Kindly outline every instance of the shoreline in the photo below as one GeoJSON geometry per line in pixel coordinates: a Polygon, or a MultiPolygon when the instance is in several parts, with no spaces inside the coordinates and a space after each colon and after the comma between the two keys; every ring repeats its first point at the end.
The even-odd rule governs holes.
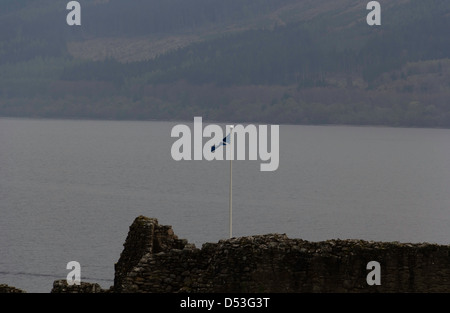
{"type": "MultiPolygon", "coordinates": [[[[8,116],[0,115],[0,119],[15,120],[39,120],[46,121],[44,120],[53,121],[85,121],[90,122],[94,121],[103,122],[148,122],[171,123],[177,124],[184,123],[193,123],[194,115],[191,120],[185,120],[177,119],[171,120],[149,119],[118,119],[96,118],[68,117],[44,117],[36,116],[32,117],[26,116],[8,116]]],[[[450,126],[449,128],[439,126],[433,127],[407,126],[401,126],[378,124],[303,124],[281,123],[275,124],[281,126],[292,126],[315,127],[343,127],[366,128],[381,128],[404,129],[436,130],[450,130],[450,126]]],[[[254,121],[222,121],[206,119],[202,122],[214,124],[228,124],[232,123],[244,125],[250,124],[254,124],[258,125],[262,124],[269,125],[275,125],[271,123],[254,121]]]]}

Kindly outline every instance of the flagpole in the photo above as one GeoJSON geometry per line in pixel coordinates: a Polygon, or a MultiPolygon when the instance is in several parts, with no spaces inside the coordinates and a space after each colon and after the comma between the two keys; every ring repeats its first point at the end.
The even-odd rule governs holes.
{"type": "Polygon", "coordinates": [[[232,152],[233,143],[231,142],[233,137],[233,130],[234,126],[231,125],[230,128],[230,172],[229,199],[229,228],[230,238],[232,238],[232,168],[233,150],[232,152]]]}

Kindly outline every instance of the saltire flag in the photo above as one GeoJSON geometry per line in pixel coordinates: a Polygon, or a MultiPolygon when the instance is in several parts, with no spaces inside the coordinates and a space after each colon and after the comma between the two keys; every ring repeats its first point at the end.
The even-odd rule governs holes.
{"type": "Polygon", "coordinates": [[[211,152],[213,152],[220,147],[220,146],[229,144],[230,142],[230,134],[229,134],[225,137],[224,137],[222,141],[217,145],[212,146],[211,148],[211,152]]]}

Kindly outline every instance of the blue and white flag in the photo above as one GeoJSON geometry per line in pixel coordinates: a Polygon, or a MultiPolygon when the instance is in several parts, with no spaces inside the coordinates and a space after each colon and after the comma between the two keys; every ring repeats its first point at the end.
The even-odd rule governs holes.
{"type": "Polygon", "coordinates": [[[213,152],[220,147],[220,146],[229,144],[230,142],[230,134],[229,134],[225,137],[224,137],[222,141],[218,144],[211,147],[211,152],[213,152]]]}

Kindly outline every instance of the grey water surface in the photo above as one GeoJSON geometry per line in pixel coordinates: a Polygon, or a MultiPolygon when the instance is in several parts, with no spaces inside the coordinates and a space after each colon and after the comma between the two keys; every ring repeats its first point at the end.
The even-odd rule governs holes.
{"type": "MultiPolygon", "coordinates": [[[[77,260],[81,265],[81,281],[97,282],[106,289],[113,284],[115,262],[119,259],[129,227],[135,218],[140,215],[157,218],[162,225],[172,225],[175,233],[200,248],[202,244],[229,238],[229,161],[173,161],[170,148],[176,139],[170,136],[172,127],[181,123],[167,122],[107,121],[14,119],[2,118],[0,122],[0,282],[32,292],[49,292],[55,279],[65,279],[70,270],[65,269],[68,262],[77,260]]],[[[334,239],[358,239],[384,241],[450,243],[450,130],[332,126],[302,126],[280,125],[280,165],[276,172],[260,172],[260,161],[233,161],[233,237],[272,233],[286,233],[289,237],[315,241],[334,239]]]]}

